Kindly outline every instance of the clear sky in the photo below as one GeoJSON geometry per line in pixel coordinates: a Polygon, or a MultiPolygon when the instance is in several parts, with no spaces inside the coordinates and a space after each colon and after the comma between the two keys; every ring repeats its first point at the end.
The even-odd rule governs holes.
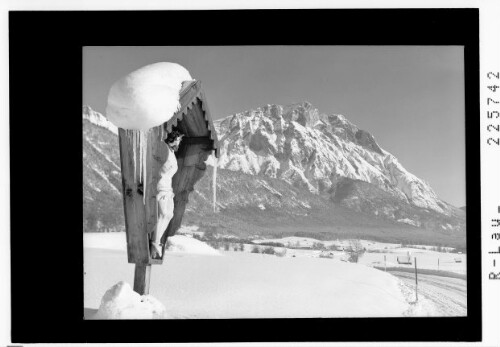
{"type": "Polygon", "coordinates": [[[463,47],[459,46],[225,46],[187,47],[84,47],[83,52],[83,103],[104,114],[109,89],[116,80],[130,72],[145,65],[162,61],[175,62],[187,68],[193,78],[201,81],[214,119],[268,104],[284,105],[307,100],[323,113],[343,115],[360,128],[370,132],[382,148],[395,155],[406,169],[429,183],[442,199],[458,207],[465,205],[465,116],[463,47]]]}

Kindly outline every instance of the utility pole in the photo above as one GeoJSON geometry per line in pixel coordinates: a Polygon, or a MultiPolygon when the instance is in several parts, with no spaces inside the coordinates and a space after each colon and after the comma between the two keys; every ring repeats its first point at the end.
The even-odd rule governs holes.
{"type": "Polygon", "coordinates": [[[415,264],[415,279],[416,285],[415,289],[416,293],[416,301],[418,301],[418,282],[417,265],[417,259],[415,256],[414,260],[415,264]]]}

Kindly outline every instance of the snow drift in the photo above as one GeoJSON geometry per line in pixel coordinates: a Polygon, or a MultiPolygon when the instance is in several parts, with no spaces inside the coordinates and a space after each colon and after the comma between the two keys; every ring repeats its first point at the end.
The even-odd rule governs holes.
{"type": "Polygon", "coordinates": [[[179,64],[166,62],[160,62],[145,66],[123,77],[114,83],[109,92],[106,113],[106,117],[116,126],[124,129],[145,131],[151,128],[162,124],[170,119],[180,108],[179,99],[179,92],[184,81],[193,80],[187,70],[179,64]]]}
{"type": "Polygon", "coordinates": [[[167,318],[165,308],[161,302],[149,295],[142,296],[132,290],[132,289],[128,283],[121,281],[106,291],[106,292],[101,301],[101,304],[93,319],[162,319],[167,318]]]}
{"type": "Polygon", "coordinates": [[[221,255],[221,253],[205,243],[191,237],[180,235],[175,235],[168,238],[168,245],[167,252],[178,253],[200,254],[207,255],[221,255]]]}
{"type": "MultiPolygon", "coordinates": [[[[346,263],[333,259],[299,257],[295,258],[240,252],[226,252],[221,257],[195,254],[185,254],[178,256],[172,252],[166,252],[163,266],[154,266],[150,293],[167,307],[168,318],[177,319],[238,318],[333,317],[396,317],[433,314],[429,312],[414,312],[411,303],[414,294],[412,290],[402,290],[400,281],[388,273],[358,264],[346,263]]],[[[84,284],[84,306],[90,309],[100,307],[98,317],[124,319],[131,317],[159,317],[162,311],[160,305],[150,297],[146,298],[129,293],[130,288],[123,284],[112,290],[107,290],[120,281],[133,281],[133,264],[128,264],[125,250],[89,248],[90,243],[85,243],[84,258],[85,279],[84,284]]],[[[199,241],[184,236],[181,240],[199,241]]],[[[107,238],[107,234],[101,233],[97,237],[107,238]]]]}

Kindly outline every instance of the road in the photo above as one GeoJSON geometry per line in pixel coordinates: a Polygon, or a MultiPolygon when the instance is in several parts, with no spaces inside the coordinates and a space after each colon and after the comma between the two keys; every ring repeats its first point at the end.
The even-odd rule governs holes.
{"type": "MultiPolygon", "coordinates": [[[[430,275],[418,274],[418,295],[426,298],[434,303],[439,315],[446,316],[467,316],[467,295],[466,280],[462,279],[430,275]]],[[[411,288],[415,288],[415,279],[414,274],[406,272],[392,271],[390,273],[401,279],[405,284],[411,288]]]]}

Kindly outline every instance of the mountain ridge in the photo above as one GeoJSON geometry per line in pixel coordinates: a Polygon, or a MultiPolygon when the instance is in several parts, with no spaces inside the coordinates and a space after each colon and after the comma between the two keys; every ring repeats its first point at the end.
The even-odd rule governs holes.
{"type": "Polygon", "coordinates": [[[441,200],[427,182],[408,172],[399,162],[396,157],[379,146],[373,135],[350,122],[342,115],[335,114],[329,115],[321,113],[308,102],[284,106],[271,104],[252,110],[234,114],[214,122],[221,144],[221,155],[218,162],[219,167],[255,174],[263,174],[273,177],[279,177],[293,184],[305,185],[310,191],[318,193],[330,189],[342,176],[371,183],[414,205],[450,215],[453,206],[441,200]]]}

